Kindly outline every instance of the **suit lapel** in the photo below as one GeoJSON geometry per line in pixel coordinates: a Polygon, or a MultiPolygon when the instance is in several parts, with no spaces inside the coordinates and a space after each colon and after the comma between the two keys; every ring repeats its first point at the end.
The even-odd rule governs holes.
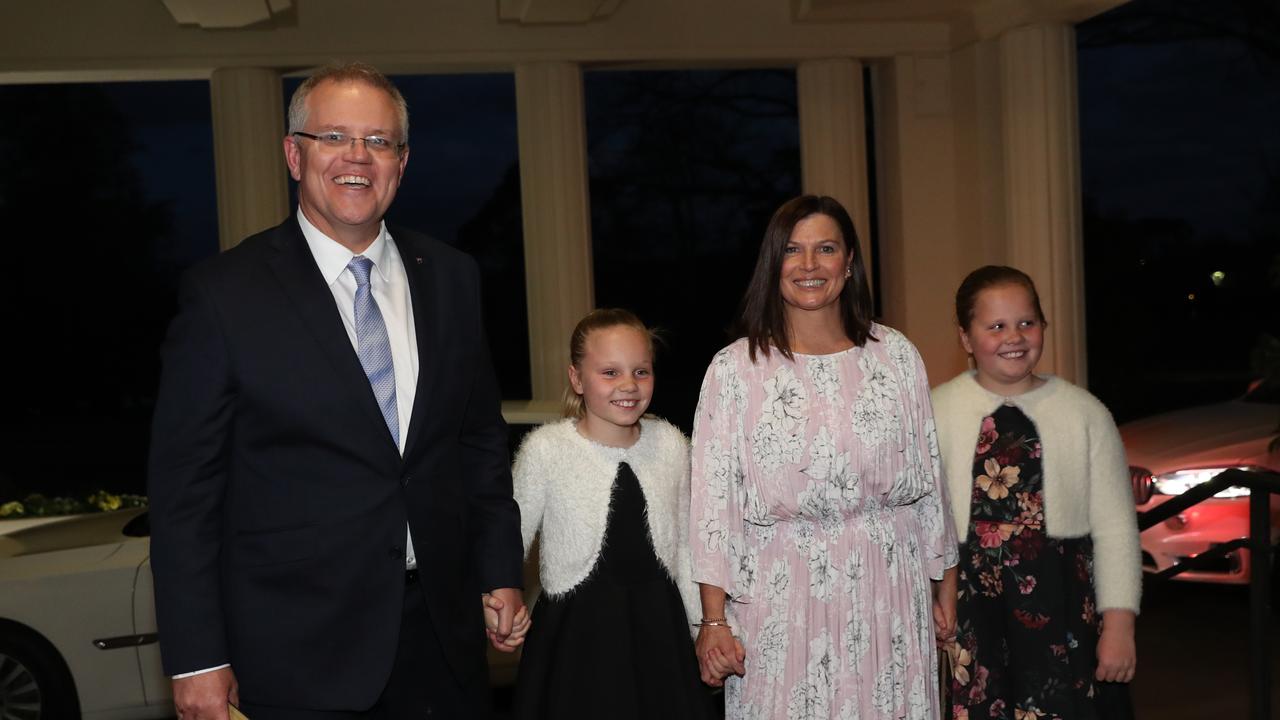
{"type": "Polygon", "coordinates": [[[278,228],[273,240],[277,252],[267,263],[303,321],[303,325],[318,343],[324,355],[339,377],[338,386],[350,396],[352,403],[360,407],[383,432],[390,448],[397,451],[360,362],[336,308],[331,290],[327,287],[296,220],[291,218],[278,228]]]}
{"type": "Polygon", "coordinates": [[[439,268],[434,266],[423,251],[405,231],[392,229],[392,238],[402,259],[411,293],[418,360],[418,378],[405,446],[405,458],[412,452],[427,420],[426,416],[434,383],[438,379],[440,318],[438,312],[441,306],[439,268]]]}

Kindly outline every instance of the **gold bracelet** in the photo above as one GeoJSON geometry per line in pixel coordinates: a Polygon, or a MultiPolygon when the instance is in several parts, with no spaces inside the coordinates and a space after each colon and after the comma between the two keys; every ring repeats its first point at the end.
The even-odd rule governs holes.
{"type": "Polygon", "coordinates": [[[692,623],[692,626],[700,628],[707,627],[723,627],[727,629],[731,629],[731,625],[728,624],[726,620],[722,618],[723,619],[707,620],[697,623],[692,623]]]}

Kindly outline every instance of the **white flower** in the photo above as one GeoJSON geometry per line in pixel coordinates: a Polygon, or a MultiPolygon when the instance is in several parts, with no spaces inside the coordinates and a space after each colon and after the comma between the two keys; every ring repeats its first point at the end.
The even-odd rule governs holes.
{"type": "Polygon", "coordinates": [[[869,650],[871,641],[870,636],[871,629],[860,601],[850,610],[846,614],[846,622],[844,635],[846,659],[846,665],[851,669],[857,668],[865,657],[869,650]]]}
{"type": "Polygon", "coordinates": [[[787,717],[791,720],[812,720],[829,717],[830,702],[834,695],[834,687],[832,682],[835,672],[831,638],[829,632],[825,630],[809,642],[809,659],[804,680],[792,688],[787,717]]]}
{"type": "Polygon", "coordinates": [[[791,574],[790,567],[785,559],[777,558],[769,569],[765,582],[765,600],[771,605],[779,606],[785,611],[790,599],[788,592],[791,581],[791,574]]]}
{"type": "Polygon", "coordinates": [[[785,669],[789,635],[784,606],[780,612],[768,618],[761,628],[755,646],[757,667],[753,668],[760,677],[781,677],[785,669]]]}
{"type": "Polygon", "coordinates": [[[810,543],[807,561],[810,577],[810,596],[824,602],[830,601],[836,579],[836,570],[831,562],[830,553],[825,542],[817,541],[810,543]]]}
{"type": "Polygon", "coordinates": [[[705,549],[712,552],[721,552],[726,550],[728,546],[727,535],[719,520],[719,516],[715,514],[703,517],[698,524],[699,529],[698,536],[705,549]]]}
{"type": "Polygon", "coordinates": [[[852,409],[852,420],[854,432],[868,449],[872,449],[899,433],[901,429],[899,414],[899,386],[896,378],[889,367],[867,352],[860,357],[859,366],[863,373],[862,384],[852,409]]]}
{"type": "Polygon", "coordinates": [[[805,370],[815,391],[823,398],[836,405],[841,404],[839,366],[837,358],[827,357],[809,358],[805,364],[805,370]]]}

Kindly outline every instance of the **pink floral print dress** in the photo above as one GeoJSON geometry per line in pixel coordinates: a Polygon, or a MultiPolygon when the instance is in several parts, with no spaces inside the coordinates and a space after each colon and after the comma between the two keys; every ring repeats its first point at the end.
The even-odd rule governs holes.
{"type": "Polygon", "coordinates": [[[694,579],[726,590],[728,619],[746,648],[746,675],[726,682],[727,719],[937,719],[940,710],[930,583],[956,562],[955,535],[945,493],[926,374],[915,347],[899,332],[876,324],[873,342],[832,355],[783,357],[777,350],[752,362],[743,339],[716,354],[702,386],[693,434],[691,525],[694,579]]]}

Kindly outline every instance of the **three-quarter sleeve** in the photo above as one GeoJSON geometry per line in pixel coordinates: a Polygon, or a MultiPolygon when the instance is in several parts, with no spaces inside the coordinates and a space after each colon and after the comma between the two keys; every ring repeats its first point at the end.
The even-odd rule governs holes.
{"type": "Polygon", "coordinates": [[[913,367],[906,396],[909,407],[907,421],[910,425],[909,440],[915,447],[907,449],[916,457],[919,482],[925,486],[924,494],[910,506],[917,514],[922,533],[921,544],[924,566],[930,578],[940,581],[945,570],[958,564],[958,546],[941,457],[926,370],[921,357],[914,347],[910,347],[910,361],[913,367]]]}
{"type": "Polygon", "coordinates": [[[744,591],[734,579],[744,545],[743,478],[742,472],[740,426],[745,396],[741,378],[731,355],[723,351],[715,357],[704,378],[695,415],[691,459],[689,524],[692,577],[695,582],[719,587],[738,600],[744,591]]]}

